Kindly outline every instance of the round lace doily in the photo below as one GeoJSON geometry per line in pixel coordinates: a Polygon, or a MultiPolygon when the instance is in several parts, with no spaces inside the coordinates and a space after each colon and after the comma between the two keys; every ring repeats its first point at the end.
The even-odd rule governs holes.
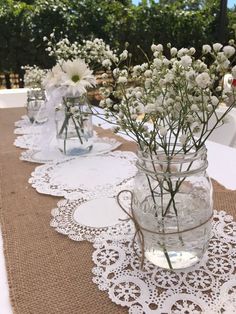
{"type": "Polygon", "coordinates": [[[221,314],[219,313],[231,314],[236,313],[236,276],[235,272],[236,260],[236,224],[231,216],[222,211],[218,212],[214,211],[213,231],[208,250],[201,261],[192,267],[184,270],[173,271],[162,269],[145,260],[144,266],[143,270],[140,270],[140,262],[138,256],[134,254],[132,243],[133,236],[127,234],[117,237],[108,234],[104,235],[103,241],[100,239],[94,243],[95,250],[93,254],[93,260],[96,265],[93,269],[93,282],[98,285],[99,289],[107,292],[111,300],[115,303],[129,308],[129,313],[182,314],[221,314]]]}
{"type": "MultiPolygon", "coordinates": [[[[36,163],[46,163],[55,161],[59,161],[63,160],[68,159],[68,156],[66,156],[59,151],[57,147],[56,148],[55,145],[49,149],[45,151],[31,150],[27,150],[29,151],[22,152],[20,159],[26,161],[36,163]]],[[[107,153],[118,148],[121,144],[121,142],[119,142],[112,138],[105,138],[107,137],[102,138],[94,137],[93,142],[93,147],[91,151],[86,154],[82,155],[85,156],[94,156],[107,153]]]]}
{"type": "Polygon", "coordinates": [[[37,149],[38,147],[37,143],[38,143],[40,136],[41,135],[35,134],[27,134],[19,136],[15,139],[14,144],[15,146],[20,148],[27,149],[37,149]]]}
{"type": "Polygon", "coordinates": [[[21,127],[17,127],[14,131],[14,134],[24,135],[25,134],[40,134],[42,130],[43,126],[43,124],[29,124],[31,125],[26,125],[21,127]]]}
{"type": "Polygon", "coordinates": [[[28,116],[25,115],[21,117],[21,120],[15,122],[14,125],[19,128],[24,127],[26,127],[32,125],[28,117],[28,116]]]}
{"type": "MultiPolygon", "coordinates": [[[[78,200],[63,200],[58,202],[57,207],[52,210],[51,213],[53,217],[50,223],[50,226],[60,233],[66,235],[71,239],[77,241],[81,241],[86,240],[92,242],[99,239],[99,236],[106,232],[113,236],[117,235],[118,232],[123,234],[126,233],[131,233],[132,224],[128,219],[127,215],[120,208],[115,198],[103,198],[88,200],[82,198],[78,200]]],[[[130,202],[129,198],[124,198],[122,202],[130,202]]]]}
{"type": "Polygon", "coordinates": [[[55,163],[38,166],[32,174],[32,177],[28,180],[39,193],[48,194],[56,196],[63,196],[69,199],[87,198],[88,199],[103,197],[109,197],[116,196],[119,191],[126,188],[127,186],[130,187],[130,183],[136,173],[136,169],[135,165],[136,159],[136,155],[131,152],[126,152],[117,151],[104,155],[88,157],[78,157],[69,159],[55,163]]]}

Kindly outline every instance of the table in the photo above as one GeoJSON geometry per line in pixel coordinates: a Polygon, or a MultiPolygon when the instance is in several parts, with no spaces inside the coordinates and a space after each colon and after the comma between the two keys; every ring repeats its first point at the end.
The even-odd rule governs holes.
{"type": "MultiPolygon", "coordinates": [[[[23,162],[18,160],[20,150],[16,148],[12,145],[14,137],[13,133],[14,123],[24,113],[24,109],[1,109],[0,114],[0,132],[1,140],[0,147],[1,165],[3,176],[0,181],[2,181],[2,188],[1,192],[3,199],[3,204],[6,197],[9,203],[11,193],[12,202],[21,206],[32,206],[33,201],[38,213],[40,219],[45,219],[40,216],[39,212],[43,210],[48,210],[48,224],[44,227],[48,229],[48,236],[55,231],[49,227],[50,213],[50,209],[55,207],[57,198],[37,194],[27,183],[28,177],[36,165],[23,162]],[[24,193],[25,195],[22,200],[22,204],[19,203],[18,196],[24,193]],[[9,177],[6,177],[6,167],[9,167],[9,177]],[[11,186],[10,192],[5,185],[11,186]],[[14,178],[10,176],[14,174],[14,178]]],[[[211,142],[207,142],[209,166],[208,171],[210,176],[229,189],[236,189],[236,149],[227,147],[223,145],[211,142]]],[[[12,314],[9,298],[5,266],[3,256],[2,240],[0,236],[0,313],[7,314],[12,314]]],[[[112,303],[108,298],[105,293],[98,291],[97,296],[101,298],[95,313],[104,313],[105,306],[109,306],[112,313],[123,313],[127,311],[112,303]]],[[[58,240],[62,244],[61,248],[66,245],[71,246],[68,250],[68,254],[72,252],[76,247],[76,243],[57,235],[58,240]]],[[[80,299],[80,314],[85,313],[90,313],[88,309],[92,304],[88,304],[87,311],[85,301],[80,299]]],[[[83,273],[83,267],[91,268],[92,262],[81,259],[82,266],[77,270],[83,273]]],[[[90,282],[90,293],[98,288],[90,282]]],[[[87,243],[80,244],[80,249],[87,249],[87,243]]],[[[80,278],[84,283],[88,278],[80,278]]],[[[38,313],[42,313],[43,305],[38,313]]],[[[24,313],[31,313],[30,310],[24,313]]],[[[65,312],[56,312],[59,313],[67,313],[65,312]]],[[[15,209],[8,207],[12,210],[15,209]]],[[[90,251],[92,251],[90,246],[90,251]]],[[[81,295],[86,295],[86,293],[81,295]]],[[[17,313],[24,314],[19,312],[17,313]]]]}

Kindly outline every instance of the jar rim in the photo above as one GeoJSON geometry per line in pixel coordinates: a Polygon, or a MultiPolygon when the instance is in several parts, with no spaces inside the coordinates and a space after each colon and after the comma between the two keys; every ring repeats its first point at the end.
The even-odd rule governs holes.
{"type": "Polygon", "coordinates": [[[189,175],[197,173],[206,170],[208,166],[207,157],[207,149],[204,144],[199,150],[186,153],[186,155],[183,151],[172,155],[168,156],[161,150],[153,154],[143,151],[139,150],[137,153],[138,159],[136,163],[137,168],[143,171],[148,174],[152,174],[154,173],[165,177],[176,176],[180,177],[189,175]]]}
{"type": "MultiPolygon", "coordinates": [[[[161,163],[175,163],[180,164],[178,163],[193,161],[205,155],[207,155],[207,149],[205,143],[201,148],[197,150],[193,150],[186,153],[184,151],[174,150],[175,154],[170,155],[166,155],[164,151],[160,150],[155,152],[148,152],[147,150],[143,150],[139,149],[137,153],[138,158],[148,162],[153,161],[157,161],[161,163]],[[183,158],[180,157],[183,156],[183,158]]],[[[179,144],[176,144],[176,147],[183,147],[179,144]]]]}

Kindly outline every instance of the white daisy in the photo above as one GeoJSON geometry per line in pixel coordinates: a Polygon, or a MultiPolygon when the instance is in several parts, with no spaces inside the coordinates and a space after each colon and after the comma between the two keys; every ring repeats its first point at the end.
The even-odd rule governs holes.
{"type": "Polygon", "coordinates": [[[94,76],[92,75],[92,71],[88,68],[84,61],[80,59],[75,59],[77,60],[70,61],[70,60],[64,63],[63,63],[62,67],[63,73],[61,79],[62,80],[61,85],[66,86],[67,88],[67,94],[72,94],[73,96],[78,95],[82,95],[87,92],[87,88],[92,87],[96,85],[96,80],[94,76]]]}

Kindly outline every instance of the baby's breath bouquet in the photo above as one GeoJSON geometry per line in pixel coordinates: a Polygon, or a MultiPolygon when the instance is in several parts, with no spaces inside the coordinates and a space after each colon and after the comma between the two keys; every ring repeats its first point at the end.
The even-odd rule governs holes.
{"type": "Polygon", "coordinates": [[[35,65],[31,66],[27,65],[26,66],[22,66],[22,69],[25,70],[24,79],[24,83],[26,87],[34,89],[42,89],[43,85],[43,81],[47,73],[47,70],[39,68],[39,67],[35,65]]]}
{"type": "Polygon", "coordinates": [[[47,120],[47,116],[45,112],[46,98],[45,90],[44,89],[43,85],[43,81],[46,76],[47,72],[47,70],[39,68],[39,67],[35,65],[31,66],[27,65],[28,66],[23,66],[22,69],[25,70],[24,79],[25,88],[26,87],[28,88],[27,95],[27,112],[29,119],[32,123],[36,122],[37,123],[42,123],[46,121],[47,120]]]}
{"type": "MultiPolygon", "coordinates": [[[[145,63],[131,67],[125,65],[116,67],[113,71],[114,82],[109,81],[100,89],[103,99],[99,104],[106,110],[106,118],[110,118],[117,123],[116,131],[120,130],[128,134],[138,143],[141,150],[147,150],[152,153],[162,148],[167,156],[172,155],[176,144],[180,143],[182,152],[187,152],[193,148],[196,150],[200,149],[207,139],[215,129],[224,123],[224,118],[235,104],[236,90],[233,86],[231,90],[224,91],[222,82],[225,74],[229,72],[236,78],[236,66],[232,67],[231,59],[235,61],[235,49],[233,41],[230,45],[224,47],[218,43],[211,46],[206,44],[202,48],[202,58],[195,58],[196,52],[194,48],[183,48],[179,50],[168,45],[169,59],[165,56],[162,45],[152,45],[153,58],[145,63]],[[223,116],[217,113],[217,108],[229,98],[233,99],[223,116]],[[215,123],[210,125],[211,118],[215,118],[215,123]],[[170,150],[170,145],[174,140],[175,145],[170,150]]],[[[120,56],[119,64],[129,57],[126,49],[120,56]]]]}
{"type": "MultiPolygon", "coordinates": [[[[110,73],[109,71],[113,63],[118,61],[118,59],[115,51],[110,48],[102,39],[96,38],[92,40],[84,40],[80,43],[76,41],[71,42],[66,35],[61,40],[57,41],[54,33],[51,33],[49,37],[50,38],[44,37],[44,41],[46,42],[47,46],[46,51],[48,52],[49,56],[54,58],[58,64],[62,64],[67,61],[73,61],[77,59],[82,59],[87,65],[94,72],[96,79],[97,85],[98,87],[103,77],[101,77],[104,69],[108,71],[110,79],[110,73]]],[[[97,105],[101,97],[97,87],[90,87],[88,93],[88,98],[92,104],[97,105]]]]}
{"type": "Polygon", "coordinates": [[[58,41],[56,41],[54,33],[51,33],[50,38],[44,37],[44,41],[47,42],[47,46],[46,50],[50,56],[55,58],[58,63],[69,60],[80,59],[84,60],[89,67],[95,71],[99,70],[103,68],[108,69],[112,64],[112,62],[117,62],[117,58],[116,54],[102,39],[96,38],[92,40],[84,40],[80,43],[76,41],[71,43],[67,36],[58,41]]]}
{"type": "Polygon", "coordinates": [[[234,40],[224,47],[218,43],[203,46],[201,58],[195,57],[196,53],[194,48],[183,48],[178,50],[170,45],[164,48],[161,44],[151,46],[152,54],[152,59],[140,65],[130,66],[130,57],[127,50],[123,51],[112,73],[114,81],[105,80],[103,86],[100,90],[103,96],[100,105],[105,111],[104,119],[110,119],[115,125],[114,132],[124,132],[136,141],[139,147],[137,166],[138,172],[135,180],[130,217],[134,220],[142,252],[147,258],[155,264],[165,268],[181,268],[188,267],[200,260],[206,249],[210,236],[212,214],[212,192],[210,180],[206,174],[207,162],[206,141],[215,129],[225,123],[225,117],[235,104],[236,92],[234,85],[224,91],[223,76],[230,72],[233,77],[232,83],[236,77],[235,54],[234,40]],[[218,107],[224,102],[229,103],[223,114],[218,112],[218,107]]]}

